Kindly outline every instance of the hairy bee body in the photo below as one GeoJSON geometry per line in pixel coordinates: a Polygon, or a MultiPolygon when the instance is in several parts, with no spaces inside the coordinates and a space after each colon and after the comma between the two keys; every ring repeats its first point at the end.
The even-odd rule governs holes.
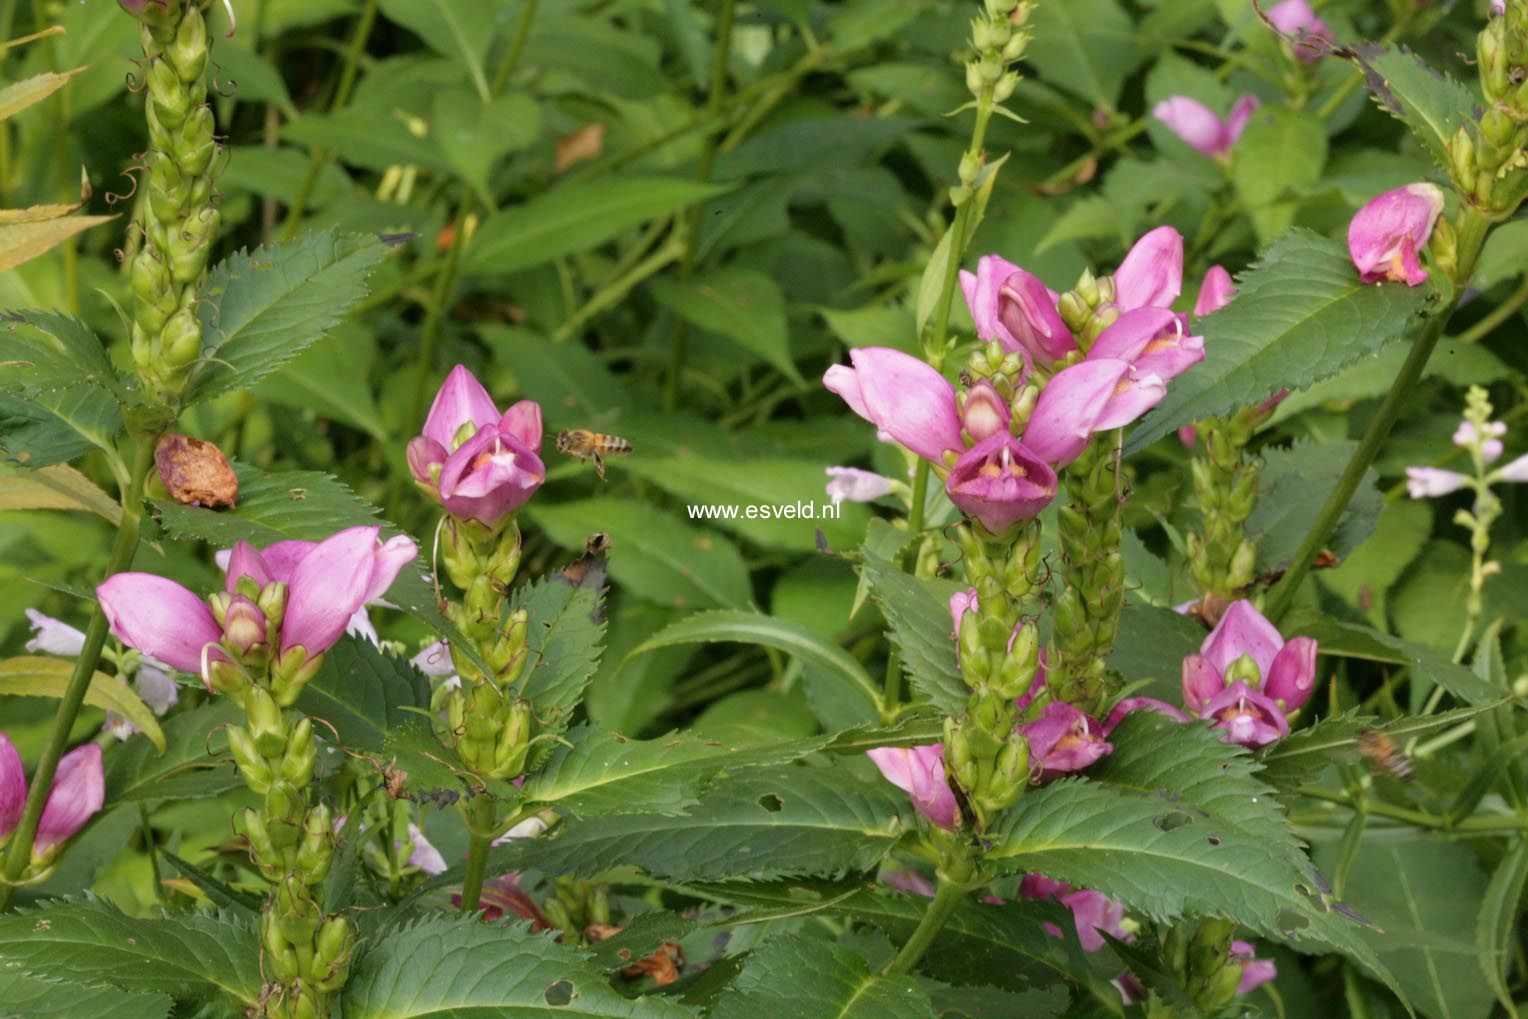
{"type": "Polygon", "coordinates": [[[556,440],[556,450],[580,460],[592,459],[599,479],[604,480],[604,457],[630,454],[634,449],[630,441],[621,437],[584,429],[569,429],[559,433],[556,440]]]}
{"type": "Polygon", "coordinates": [[[1354,735],[1359,750],[1370,762],[1375,771],[1385,773],[1401,781],[1409,781],[1413,775],[1412,762],[1387,734],[1373,728],[1361,728],[1354,735]]]}

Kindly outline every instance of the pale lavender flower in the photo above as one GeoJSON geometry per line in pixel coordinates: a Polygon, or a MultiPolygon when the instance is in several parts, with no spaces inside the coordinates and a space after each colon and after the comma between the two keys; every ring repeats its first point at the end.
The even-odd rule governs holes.
{"type": "Polygon", "coordinates": [[[825,469],[829,479],[825,491],[835,506],[846,500],[853,502],[870,502],[888,495],[893,490],[894,480],[873,472],[847,466],[830,466],[825,469]]]}
{"type": "Polygon", "coordinates": [[[1458,490],[1468,484],[1470,479],[1463,474],[1443,469],[1427,467],[1406,467],[1408,495],[1413,499],[1432,498],[1443,496],[1458,490]]]}

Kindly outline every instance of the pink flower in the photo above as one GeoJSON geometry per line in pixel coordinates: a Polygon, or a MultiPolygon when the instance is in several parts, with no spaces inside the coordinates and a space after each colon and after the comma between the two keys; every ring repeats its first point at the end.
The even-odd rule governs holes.
{"type": "Polygon", "coordinates": [[[1188,335],[1186,317],[1158,307],[1144,306],[1124,313],[1099,335],[1088,355],[1089,359],[1116,359],[1124,361],[1138,372],[1156,376],[1165,382],[1171,380],[1205,358],[1203,337],[1188,335]]]}
{"type": "Polygon", "coordinates": [[[301,645],[311,657],[327,649],[342,635],[351,616],[369,600],[382,596],[404,566],[415,558],[418,550],[412,541],[401,536],[379,544],[380,527],[354,527],[341,531],[315,546],[295,564],[288,584],[290,592],[281,631],[281,651],[301,645]]]}
{"type": "Polygon", "coordinates": [[[421,434],[409,443],[408,459],[415,482],[440,500],[446,511],[459,518],[476,520],[489,528],[495,527],[527,502],[545,480],[545,468],[539,454],[544,431],[539,404],[521,400],[500,416],[486,388],[462,365],[455,366],[433,401],[421,434]]]}
{"type": "Polygon", "coordinates": [[[1506,0],[1491,0],[1490,5],[1490,14],[1499,16],[1504,15],[1506,11],[1506,0]]]}
{"type": "Polygon", "coordinates": [[[911,747],[887,747],[872,749],[866,753],[889,782],[908,793],[918,811],[931,822],[945,829],[955,829],[959,818],[957,803],[945,777],[943,765],[944,750],[941,744],[911,747]]]}
{"type": "Polygon", "coordinates": [[[1528,482],[1528,454],[1517,458],[1495,471],[1493,476],[1498,479],[1516,483],[1528,482]]]}
{"type": "Polygon", "coordinates": [[[873,472],[850,467],[832,466],[825,469],[829,479],[825,491],[835,506],[845,500],[853,502],[870,502],[888,495],[893,489],[893,480],[873,472]]]}
{"type": "Polygon", "coordinates": [[[1227,741],[1251,747],[1263,746],[1289,733],[1286,714],[1299,709],[1309,698],[1314,686],[1317,648],[1315,640],[1301,636],[1286,642],[1273,625],[1246,599],[1233,603],[1201,646],[1200,653],[1186,657],[1182,669],[1184,705],[1198,717],[1212,719],[1214,727],[1225,731],[1227,741]]]}
{"type": "Polygon", "coordinates": [[[1043,708],[1038,719],[1018,726],[1029,745],[1031,771],[1036,781],[1047,781],[1063,774],[1084,769],[1111,751],[1114,747],[1104,739],[1098,721],[1070,704],[1053,700],[1043,708]]]}
{"type": "Polygon", "coordinates": [[[1236,101],[1227,117],[1223,119],[1203,104],[1186,96],[1174,95],[1158,103],[1153,109],[1153,116],[1163,123],[1188,145],[1205,156],[1224,157],[1242,134],[1252,114],[1260,105],[1258,98],[1251,94],[1245,94],[1236,101]]]}
{"type": "Polygon", "coordinates": [[[842,397],[856,414],[875,425],[883,439],[894,441],[937,465],[945,452],[964,450],[954,388],[930,365],[905,353],[888,348],[868,347],[850,350],[853,367],[834,365],[823,375],[826,388],[842,397]]]}
{"type": "Polygon", "coordinates": [[[1294,39],[1293,48],[1298,58],[1305,63],[1313,63],[1319,60],[1327,46],[1320,45],[1333,43],[1334,38],[1329,28],[1314,12],[1306,0],[1284,0],[1266,11],[1268,19],[1279,32],[1294,39]]]}
{"type": "MultiPolygon", "coordinates": [[[[39,821],[32,851],[34,861],[44,860],[61,844],[74,836],[100,809],[104,801],[104,783],[101,748],[97,744],[87,743],[66,754],[60,759],[39,821]]],[[[0,844],[5,843],[20,821],[28,794],[28,786],[20,757],[10,740],[0,732],[0,844]]]]}
{"type": "Polygon", "coordinates": [[[1148,232],[1134,244],[1114,274],[1115,302],[1122,313],[1146,306],[1169,308],[1181,294],[1184,252],[1182,236],[1173,227],[1163,226],[1148,232]]]}
{"type": "Polygon", "coordinates": [[[1035,276],[996,255],[987,255],[979,260],[977,274],[961,271],[961,286],[981,340],[998,340],[1009,352],[1022,352],[1029,362],[1045,365],[1064,358],[1078,347],[1057,309],[1057,296],[1035,276]]]}
{"type": "Polygon", "coordinates": [[[1234,284],[1229,272],[1219,265],[1214,265],[1206,273],[1194,306],[1194,317],[1203,317],[1227,305],[1235,294],[1234,284]]]}
{"type": "Polygon", "coordinates": [[[1137,370],[1128,361],[1112,358],[1090,358],[1058,372],[1042,390],[1024,435],[1024,442],[1031,452],[1048,463],[1059,467],[1070,463],[1080,455],[1096,432],[1122,427],[1135,420],[1160,401],[1166,394],[1166,382],[1155,373],[1137,370]]]}
{"type": "Polygon", "coordinates": [[[1021,521],[1031,519],[1053,500],[1058,479],[1050,465],[1006,431],[1000,431],[978,443],[962,455],[950,472],[946,484],[946,493],[954,504],[965,513],[977,519],[991,533],[999,535],[1021,521]]]}
{"type": "Polygon", "coordinates": [[[1276,978],[1277,974],[1276,964],[1271,960],[1260,960],[1255,958],[1256,947],[1247,941],[1236,940],[1231,943],[1230,957],[1241,964],[1242,970],[1242,977],[1237,989],[1237,994],[1245,994],[1276,978]]]}
{"type": "MultiPolygon", "coordinates": [[[[1027,874],[1020,882],[1020,896],[1032,900],[1054,899],[1067,906],[1073,913],[1075,929],[1082,947],[1087,952],[1096,952],[1105,945],[1100,930],[1122,940],[1133,940],[1121,925],[1125,914],[1123,905],[1095,891],[1084,889],[1073,889],[1065,883],[1054,881],[1040,874],[1027,874]]],[[[1062,938],[1062,932],[1049,923],[1045,927],[1053,937],[1062,938]]]]}
{"type": "Polygon", "coordinates": [[[1011,410],[989,379],[980,379],[971,385],[966,393],[961,412],[962,426],[971,442],[979,443],[997,433],[1007,431],[1012,417],[1011,410]]]}
{"type": "Polygon", "coordinates": [[[1470,479],[1463,474],[1443,469],[1424,467],[1407,467],[1405,471],[1407,478],[1407,488],[1409,497],[1416,499],[1440,497],[1458,490],[1468,484],[1470,479]]]}
{"type": "Polygon", "coordinates": [[[1189,717],[1175,707],[1159,700],[1147,697],[1135,697],[1122,699],[1111,710],[1101,729],[1105,737],[1111,735],[1113,731],[1128,714],[1143,710],[1155,712],[1166,716],[1182,724],[1190,721],[1189,717]]]}
{"type": "Polygon", "coordinates": [[[1466,420],[1459,425],[1452,437],[1453,444],[1466,448],[1479,444],[1484,462],[1489,464],[1498,459],[1504,451],[1504,446],[1500,439],[1507,433],[1507,425],[1502,422],[1487,422],[1478,434],[1473,422],[1466,420]]]}
{"type": "Polygon", "coordinates": [[[1420,266],[1419,253],[1426,246],[1434,226],[1444,206],[1444,195],[1440,188],[1430,183],[1415,183],[1380,194],[1357,212],[1349,224],[1348,244],[1351,257],[1364,282],[1398,281],[1415,287],[1427,279],[1427,272],[1420,266]]]}

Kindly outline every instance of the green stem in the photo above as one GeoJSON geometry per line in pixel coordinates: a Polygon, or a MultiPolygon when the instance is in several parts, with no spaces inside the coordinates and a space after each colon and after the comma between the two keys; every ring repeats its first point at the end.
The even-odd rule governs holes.
{"type": "Polygon", "coordinates": [[[1452,338],[1454,342],[1461,344],[1473,344],[1478,342],[1505,322],[1528,301],[1528,274],[1525,274],[1517,289],[1504,301],[1470,328],[1452,338]]]}
{"type": "Polygon", "coordinates": [[[472,198],[470,189],[465,189],[453,217],[454,228],[450,245],[445,259],[436,275],[434,288],[421,331],[421,340],[416,365],[416,379],[406,421],[411,424],[420,420],[434,361],[435,353],[452,290],[456,282],[461,251],[464,246],[467,216],[471,208],[472,198]]]}
{"type": "Polygon", "coordinates": [[[486,870],[488,854],[494,837],[488,831],[494,820],[494,799],[485,793],[475,798],[470,806],[471,822],[469,827],[470,839],[466,866],[461,893],[461,912],[466,915],[474,914],[479,906],[486,870]]]}
{"type": "MultiPolygon", "coordinates": [[[[39,821],[61,757],[69,741],[69,736],[95,672],[108,633],[108,622],[98,602],[92,613],[72,676],[58,707],[48,739],[31,780],[27,799],[20,822],[12,835],[4,861],[3,876],[5,883],[0,885],[0,912],[8,908],[14,894],[14,882],[20,879],[28,867],[39,821]]],[[[129,567],[138,548],[145,480],[153,463],[154,441],[150,435],[138,438],[132,471],[122,502],[123,513],[106,570],[107,578],[129,567]]]]}
{"type": "Polygon", "coordinates": [[[514,69],[517,65],[527,41],[530,29],[537,11],[538,0],[526,0],[516,27],[508,54],[500,66],[491,87],[491,95],[496,96],[502,94],[514,69]]]}
{"type": "Polygon", "coordinates": [[[906,974],[911,972],[969,892],[965,885],[949,881],[941,877],[935,894],[913,934],[887,966],[885,972],[889,974],[906,974]]]}
{"type": "Polygon", "coordinates": [[[682,248],[672,242],[663,246],[633,267],[624,275],[607,283],[556,329],[552,337],[555,342],[560,342],[568,338],[583,324],[607,308],[620,301],[635,286],[682,257],[682,248]]]}
{"type": "Polygon", "coordinates": [[[915,468],[908,520],[908,526],[911,533],[915,535],[920,534],[924,526],[925,504],[927,500],[927,492],[931,471],[931,464],[920,457],[915,468]]]}
{"type": "Polygon", "coordinates": [[[1472,274],[1489,226],[1483,214],[1471,206],[1464,206],[1458,229],[1458,262],[1453,277],[1454,296],[1449,303],[1423,325],[1404,364],[1361,440],[1358,448],[1291,561],[1286,573],[1269,594],[1267,615],[1275,624],[1286,613],[1292,603],[1295,592],[1349,504],[1365,473],[1374,461],[1421,377],[1466,284],[1472,274]]]}
{"type": "MultiPolygon", "coordinates": [[[[342,109],[347,104],[358,73],[359,62],[368,41],[378,13],[379,0],[368,0],[357,22],[346,52],[338,85],[329,108],[331,112],[342,109]]],[[[309,199],[321,173],[331,154],[328,149],[320,148],[313,151],[306,172],[290,207],[282,227],[281,241],[290,241],[294,238],[309,199]]]]}
{"type": "MultiPolygon", "coordinates": [[[[720,113],[725,98],[736,5],[735,0],[722,0],[718,17],[708,97],[704,113],[708,119],[720,113]]],[[[677,405],[681,379],[686,359],[687,323],[677,322],[672,338],[663,394],[663,407],[672,411],[677,405]]],[[[701,209],[698,204],[681,218],[684,249],[680,267],[680,280],[688,280],[695,270],[701,209]]],[[[716,134],[707,134],[697,167],[696,180],[702,183],[709,181],[720,141],[716,134]]]]}

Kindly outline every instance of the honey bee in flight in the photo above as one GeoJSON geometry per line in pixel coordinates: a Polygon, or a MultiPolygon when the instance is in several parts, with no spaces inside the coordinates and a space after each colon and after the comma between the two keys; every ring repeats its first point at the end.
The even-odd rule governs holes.
{"type": "Polygon", "coordinates": [[[559,432],[556,441],[556,449],[560,452],[583,461],[592,458],[598,478],[605,480],[604,457],[630,454],[633,450],[632,442],[620,437],[584,429],[572,429],[559,432]]]}
{"type": "Polygon", "coordinates": [[[1375,771],[1388,774],[1401,781],[1409,781],[1413,775],[1413,767],[1411,761],[1386,733],[1371,728],[1361,728],[1354,734],[1359,752],[1369,760],[1372,767],[1375,771]]]}

